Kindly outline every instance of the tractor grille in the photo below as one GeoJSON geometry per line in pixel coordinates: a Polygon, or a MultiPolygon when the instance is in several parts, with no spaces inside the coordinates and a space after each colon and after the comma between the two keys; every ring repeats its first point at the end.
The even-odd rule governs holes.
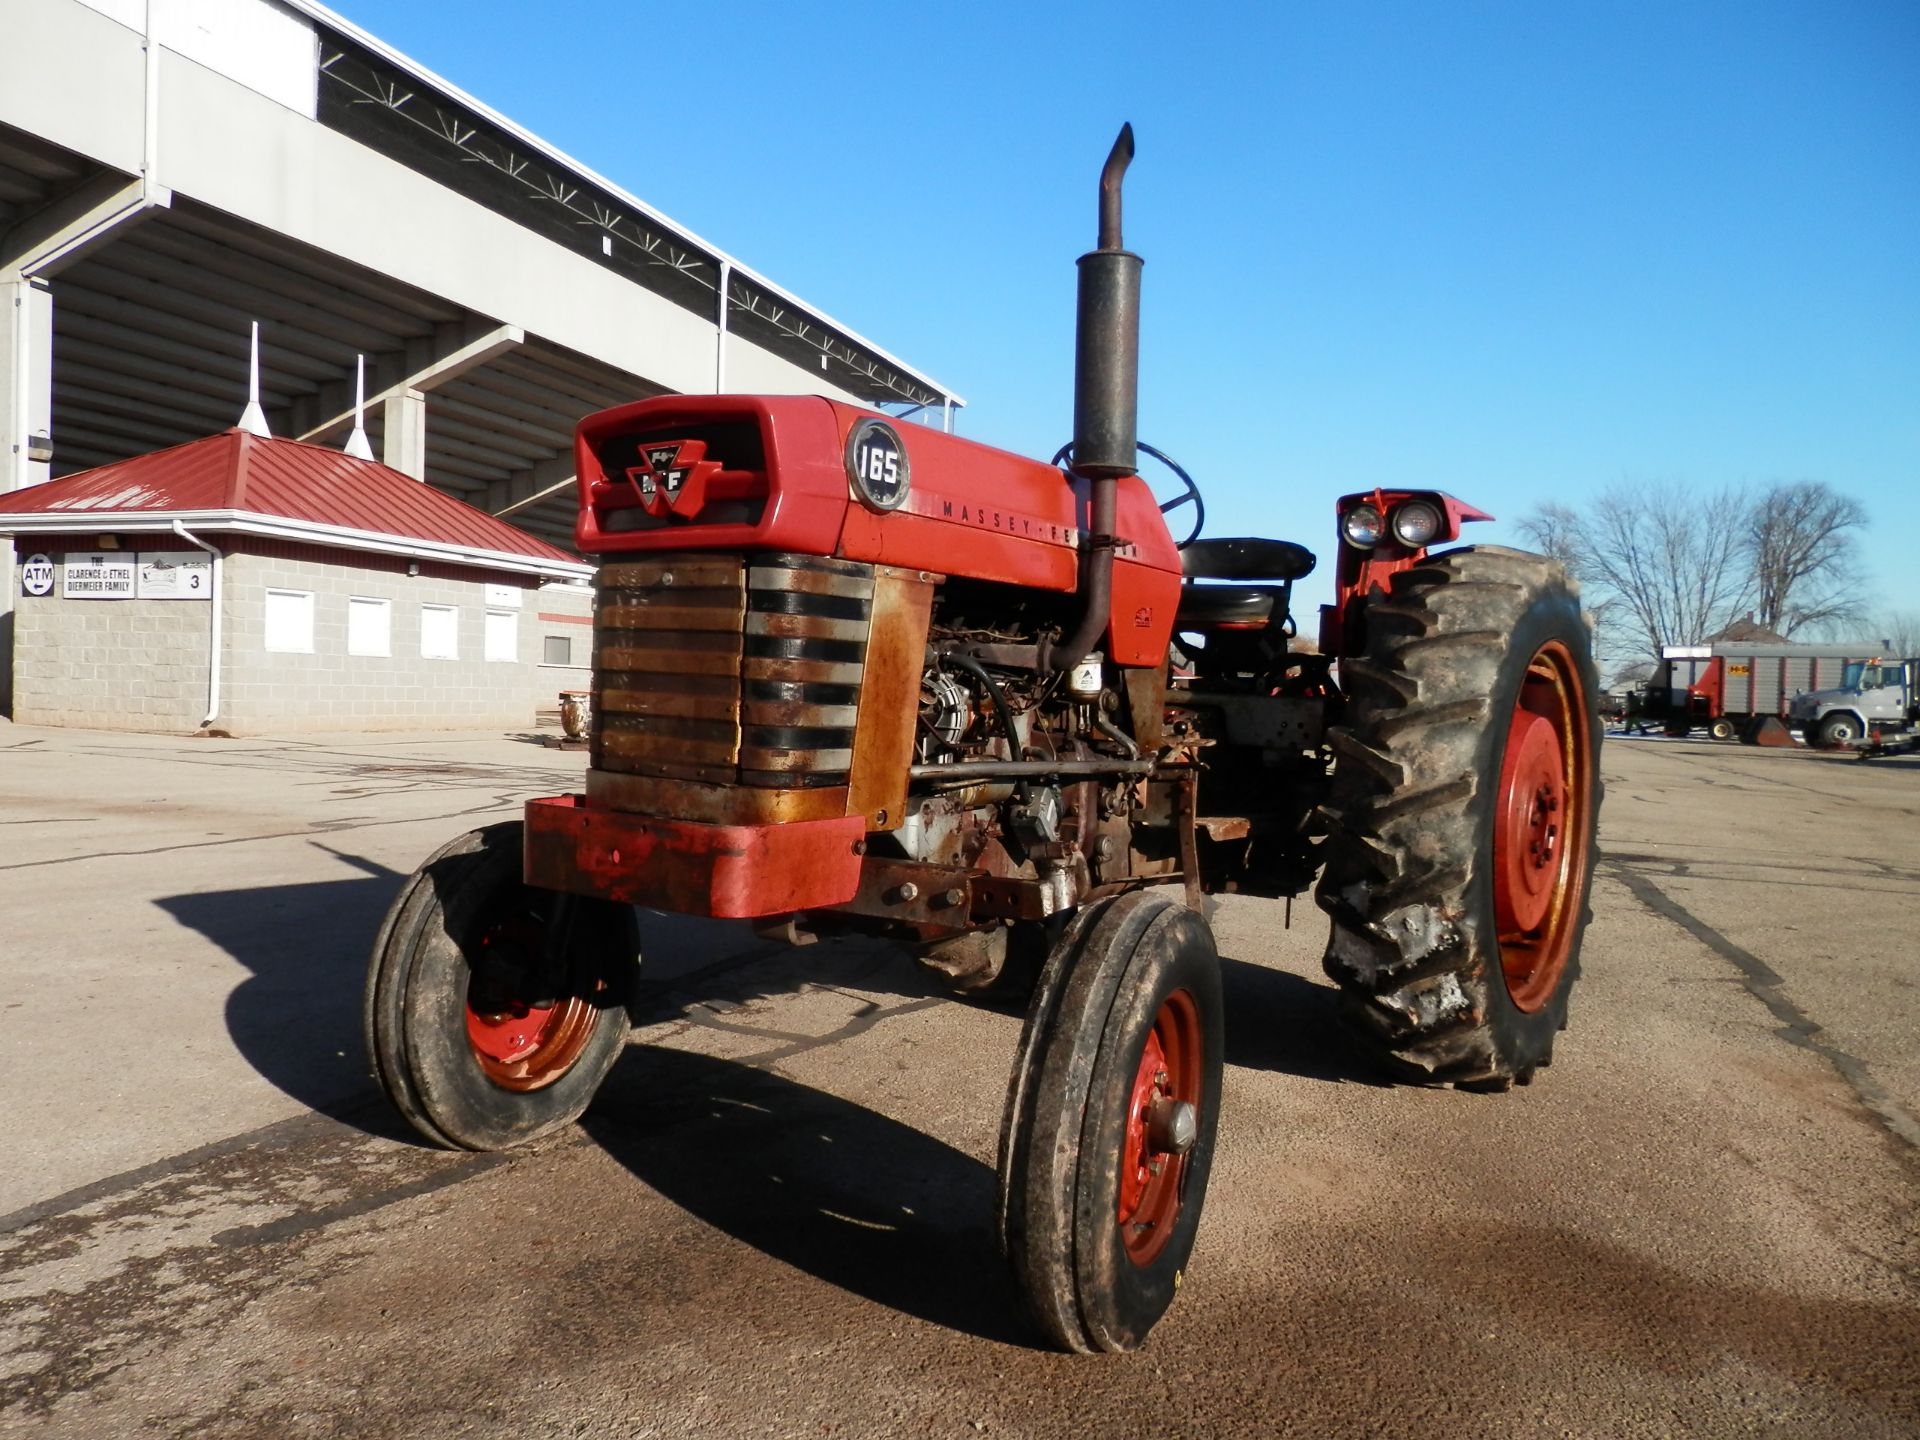
{"type": "Polygon", "coordinates": [[[642,560],[602,564],[597,576],[592,764],[605,771],[722,783],[787,788],[846,785],[848,780],[872,606],[873,566],[786,554],[736,556],[696,553],[657,554],[642,560]]]}

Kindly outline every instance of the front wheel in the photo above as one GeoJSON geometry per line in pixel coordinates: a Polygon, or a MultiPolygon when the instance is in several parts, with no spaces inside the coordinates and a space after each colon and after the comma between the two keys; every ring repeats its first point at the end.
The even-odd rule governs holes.
{"type": "Polygon", "coordinates": [[[1351,699],[1349,726],[1329,736],[1337,759],[1328,806],[1329,856],[1317,895],[1333,922],[1324,968],[1344,991],[1344,1014],[1364,1047],[1405,1079],[1497,1089],[1528,1081],[1551,1058],[1556,1035],[1564,1027],[1587,922],[1599,803],[1597,681],[1577,592],[1558,567],[1541,557],[1489,546],[1445,552],[1393,577],[1390,593],[1366,607],[1367,653],[1341,663],[1351,699]]]}
{"type": "Polygon", "coordinates": [[[1860,721],[1849,713],[1835,713],[1824,718],[1818,727],[1818,738],[1821,745],[1828,748],[1842,748],[1852,745],[1862,738],[1865,729],[1860,721]]]}
{"type": "Polygon", "coordinates": [[[1203,918],[1165,896],[1142,891],[1091,907],[1053,947],[1035,992],[1010,1085],[999,1160],[1001,1242],[1030,1313],[1050,1340],[1075,1353],[1118,1352],[1137,1348],[1170,1305],[1183,1279],[1195,1240],[1212,1161],[1221,1087],[1223,1038],[1220,973],[1213,940],[1203,918]]]}
{"type": "Polygon", "coordinates": [[[371,958],[363,1005],[365,1041],[382,1088],[422,1137],[448,1148],[496,1150],[526,1143],[569,1123],[582,1113],[624,1046],[639,943],[632,908],[528,887],[521,879],[522,824],[514,821],[467,833],[436,852],[408,879],[385,919],[371,958]]]}

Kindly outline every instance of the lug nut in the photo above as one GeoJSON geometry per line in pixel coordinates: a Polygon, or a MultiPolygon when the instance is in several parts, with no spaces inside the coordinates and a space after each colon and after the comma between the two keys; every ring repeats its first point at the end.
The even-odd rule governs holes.
{"type": "Polygon", "coordinates": [[[901,884],[896,891],[896,895],[899,902],[904,904],[911,903],[917,899],[920,893],[917,884],[909,881],[901,884]]]}

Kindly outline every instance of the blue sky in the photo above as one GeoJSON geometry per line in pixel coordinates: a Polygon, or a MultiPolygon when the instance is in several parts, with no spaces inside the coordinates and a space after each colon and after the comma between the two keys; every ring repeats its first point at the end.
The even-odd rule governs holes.
{"type": "Polygon", "coordinates": [[[1920,3],[1293,3],[1288,5],[545,5],[469,0],[452,24],[445,0],[335,0],[348,17],[969,399],[961,433],[1045,457],[1070,431],[1073,260],[1094,242],[1094,178],[1120,121],[1132,120],[1140,147],[1127,189],[1127,242],[1145,256],[1141,436],[1184,461],[1208,495],[1211,533],[1273,534],[1308,542],[1324,559],[1303,600],[1323,599],[1335,495],[1384,483],[1447,488],[1501,517],[1469,538],[1517,544],[1511,522],[1546,497],[1577,504],[1613,480],[1644,480],[1696,492],[1813,477],[1863,500],[1876,520],[1862,540],[1877,609],[1920,610],[1910,550],[1920,530],[1920,3]]]}

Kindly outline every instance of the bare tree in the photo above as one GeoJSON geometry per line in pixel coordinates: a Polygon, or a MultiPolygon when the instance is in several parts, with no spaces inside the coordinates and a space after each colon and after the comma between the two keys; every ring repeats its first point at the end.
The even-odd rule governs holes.
{"type": "Polygon", "coordinates": [[[1870,633],[1885,645],[1890,656],[1902,658],[1920,657],[1920,611],[1885,612],[1869,627],[1870,633]]]}
{"type": "Polygon", "coordinates": [[[1865,524],[1867,514],[1858,501],[1835,491],[1823,481],[1776,482],[1752,502],[1745,515],[1745,542],[1752,579],[1755,620],[1789,638],[1802,630],[1821,632],[1862,620],[1865,599],[1856,578],[1855,541],[1850,531],[1865,524]]]}
{"type": "Polygon", "coordinates": [[[1627,637],[1629,653],[1656,655],[1666,645],[1697,643],[1745,607],[1749,584],[1744,558],[1747,531],[1741,520],[1746,507],[1731,489],[1706,498],[1642,482],[1610,486],[1583,511],[1552,502],[1519,523],[1529,541],[1567,566],[1586,590],[1588,605],[1607,610],[1612,626],[1627,637]]]}

